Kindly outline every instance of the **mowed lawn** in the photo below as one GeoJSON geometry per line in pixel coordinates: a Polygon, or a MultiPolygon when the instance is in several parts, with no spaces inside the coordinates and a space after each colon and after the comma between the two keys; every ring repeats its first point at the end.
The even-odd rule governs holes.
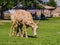
{"type": "MultiPolygon", "coordinates": [[[[11,24],[12,23],[8,22],[3,23],[5,22],[0,22],[0,45],[60,45],[60,18],[50,18],[47,20],[41,20],[39,24],[38,25],[39,29],[38,27],[37,34],[37,38],[29,37],[27,38],[23,37],[23,38],[15,36],[11,37],[9,37],[9,33],[11,24]]],[[[28,35],[31,36],[32,36],[32,32],[31,28],[28,28],[28,35]]],[[[36,20],[36,22],[37,22],[37,21],[36,20]]]]}

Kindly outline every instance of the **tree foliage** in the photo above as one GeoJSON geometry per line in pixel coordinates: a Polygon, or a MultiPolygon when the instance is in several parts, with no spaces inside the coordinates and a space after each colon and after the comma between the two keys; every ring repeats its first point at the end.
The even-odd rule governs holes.
{"type": "Polygon", "coordinates": [[[53,0],[49,0],[50,1],[46,3],[48,4],[46,5],[56,7],[56,2],[53,0]]]}
{"type": "MultiPolygon", "coordinates": [[[[37,0],[0,0],[0,6],[4,7],[3,8],[3,10],[4,10],[10,9],[15,6],[19,3],[21,3],[22,4],[24,8],[30,8],[32,5],[32,7],[36,7],[37,8],[41,6],[37,4],[36,3],[37,0]]],[[[42,2],[39,0],[40,4],[42,2]]]]}
{"type": "Polygon", "coordinates": [[[12,8],[14,5],[14,0],[0,0],[0,6],[2,6],[3,10],[6,10],[12,8]]]}

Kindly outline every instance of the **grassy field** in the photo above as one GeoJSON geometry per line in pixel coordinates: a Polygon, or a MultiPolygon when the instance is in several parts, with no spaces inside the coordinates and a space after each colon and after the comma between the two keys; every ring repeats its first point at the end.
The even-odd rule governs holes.
{"type": "MultiPolygon", "coordinates": [[[[7,22],[4,23],[4,22],[1,23],[0,21],[0,45],[60,45],[60,18],[50,18],[47,20],[41,20],[38,26],[39,26],[38,30],[37,31],[37,38],[28,37],[30,38],[26,39],[24,36],[23,38],[14,36],[15,37],[9,37],[9,34],[8,36],[10,29],[11,23],[7,22]]],[[[32,32],[31,28],[28,28],[28,35],[31,36],[32,36],[32,32]]],[[[37,21],[36,20],[36,22],[37,22],[37,21]]]]}

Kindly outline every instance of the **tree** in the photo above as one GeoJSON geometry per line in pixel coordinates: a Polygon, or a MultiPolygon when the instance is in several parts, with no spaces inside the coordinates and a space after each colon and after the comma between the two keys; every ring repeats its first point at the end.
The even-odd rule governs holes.
{"type": "Polygon", "coordinates": [[[11,9],[12,8],[14,4],[14,0],[0,0],[0,4],[1,8],[0,12],[1,14],[1,19],[4,19],[4,16],[3,11],[6,10],[11,9]]]}
{"type": "Polygon", "coordinates": [[[1,15],[1,19],[4,19],[3,11],[7,6],[6,5],[8,4],[8,0],[1,0],[0,2],[1,10],[0,11],[1,15]]]}
{"type": "Polygon", "coordinates": [[[24,8],[28,8],[32,6],[30,5],[34,5],[35,6],[37,0],[21,0],[23,1],[19,1],[23,4],[24,8]]]}
{"type": "Polygon", "coordinates": [[[56,2],[53,0],[49,0],[50,1],[46,3],[48,4],[46,5],[56,7],[56,2]]]}
{"type": "Polygon", "coordinates": [[[43,1],[42,0],[38,0],[39,2],[43,4],[43,1]]]}

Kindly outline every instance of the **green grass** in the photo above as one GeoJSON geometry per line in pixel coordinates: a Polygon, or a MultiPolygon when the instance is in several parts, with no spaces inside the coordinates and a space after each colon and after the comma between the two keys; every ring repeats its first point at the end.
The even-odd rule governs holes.
{"type": "MultiPolygon", "coordinates": [[[[8,36],[10,29],[11,23],[7,22],[4,23],[3,21],[1,25],[0,23],[0,45],[60,45],[60,18],[50,18],[47,20],[41,20],[38,26],[39,26],[38,30],[37,31],[37,38],[35,38],[29,37],[27,40],[24,36],[23,38],[14,36],[15,37],[9,37],[9,34],[8,36]]],[[[28,30],[28,35],[31,36],[32,36],[32,31],[30,27],[28,30]]],[[[37,22],[37,21],[36,20],[36,22],[37,22]]]]}

